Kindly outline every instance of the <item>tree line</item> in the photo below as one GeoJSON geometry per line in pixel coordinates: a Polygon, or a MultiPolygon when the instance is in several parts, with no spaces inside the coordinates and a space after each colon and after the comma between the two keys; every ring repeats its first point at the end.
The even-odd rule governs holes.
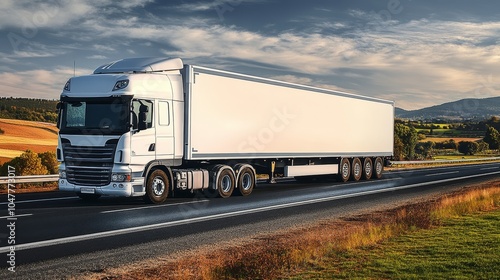
{"type": "Polygon", "coordinates": [[[13,119],[18,119],[22,120],[46,122],[55,123],[57,119],[56,105],[58,101],[56,100],[36,99],[24,98],[2,97],[0,99],[0,118],[13,119]]]}
{"type": "Polygon", "coordinates": [[[478,141],[461,141],[457,143],[452,139],[442,142],[436,143],[432,141],[423,142],[416,130],[415,126],[413,126],[411,122],[406,123],[400,120],[395,120],[394,133],[394,160],[403,160],[426,159],[432,157],[432,152],[436,149],[447,149],[457,151],[465,155],[472,155],[490,150],[498,150],[500,147],[500,133],[496,127],[500,127],[500,119],[496,117],[493,117],[485,122],[481,122],[485,127],[484,137],[478,141]]]}

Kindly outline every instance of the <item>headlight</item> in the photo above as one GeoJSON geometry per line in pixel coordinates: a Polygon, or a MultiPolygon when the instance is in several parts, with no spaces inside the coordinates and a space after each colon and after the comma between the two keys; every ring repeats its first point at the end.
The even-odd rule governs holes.
{"type": "Polygon", "coordinates": [[[119,90],[123,89],[127,87],[129,83],[129,80],[127,79],[125,80],[121,80],[116,82],[115,86],[113,87],[113,91],[119,90]]]}
{"type": "Polygon", "coordinates": [[[67,175],[66,176],[66,171],[64,170],[59,170],[59,175],[60,179],[66,179],[67,175]]]}
{"type": "Polygon", "coordinates": [[[130,182],[131,180],[131,175],[128,173],[122,174],[124,173],[113,173],[111,179],[114,182],[130,182]]]}

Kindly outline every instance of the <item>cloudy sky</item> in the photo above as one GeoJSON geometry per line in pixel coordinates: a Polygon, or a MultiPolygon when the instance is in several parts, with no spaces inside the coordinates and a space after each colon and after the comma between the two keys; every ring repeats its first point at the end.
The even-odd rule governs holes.
{"type": "Polygon", "coordinates": [[[394,100],[397,106],[406,109],[415,109],[469,97],[482,98],[500,95],[500,2],[491,0],[476,1],[456,0],[338,0],[334,1],[320,0],[193,0],[131,0],[123,1],[101,0],[1,0],[0,8],[0,96],[24,97],[57,99],[65,82],[70,76],[90,73],[101,64],[127,57],[143,57],[147,56],[180,57],[187,63],[210,67],[394,100]]]}

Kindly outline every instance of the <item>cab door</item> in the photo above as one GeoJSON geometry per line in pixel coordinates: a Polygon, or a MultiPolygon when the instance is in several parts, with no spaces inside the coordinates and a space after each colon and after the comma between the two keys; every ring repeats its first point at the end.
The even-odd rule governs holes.
{"type": "Polygon", "coordinates": [[[174,159],[174,126],[172,120],[172,102],[168,100],[159,100],[157,108],[158,124],[156,130],[156,158],[160,160],[174,159]]]}
{"type": "Polygon", "coordinates": [[[132,101],[131,120],[132,127],[131,148],[131,163],[133,172],[143,171],[145,165],[156,159],[156,135],[154,117],[154,101],[142,99],[135,99],[132,101]]]}

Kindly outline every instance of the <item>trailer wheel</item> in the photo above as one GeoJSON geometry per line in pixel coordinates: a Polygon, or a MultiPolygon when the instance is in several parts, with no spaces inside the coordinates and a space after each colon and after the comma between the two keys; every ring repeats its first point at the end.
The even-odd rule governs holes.
{"type": "Polygon", "coordinates": [[[237,173],[238,174],[236,182],[237,190],[238,194],[242,196],[247,196],[251,194],[255,186],[256,180],[255,172],[251,166],[249,165],[237,165],[233,168],[237,173]]]}
{"type": "Polygon", "coordinates": [[[349,159],[345,158],[342,158],[340,162],[339,169],[339,177],[342,182],[345,182],[349,180],[351,172],[351,165],[349,159]]]}
{"type": "Polygon", "coordinates": [[[373,174],[373,163],[371,159],[372,158],[366,158],[364,159],[363,168],[363,178],[366,180],[372,179],[371,178],[373,174]]]}
{"type": "Polygon", "coordinates": [[[376,179],[380,179],[382,177],[383,169],[383,162],[382,158],[378,157],[375,159],[374,166],[374,174],[376,179]]]}
{"type": "Polygon", "coordinates": [[[363,167],[360,159],[358,158],[354,158],[352,161],[352,172],[351,174],[352,180],[357,181],[358,181],[361,179],[362,175],[362,171],[363,167]]]}
{"type": "Polygon", "coordinates": [[[149,176],[147,180],[146,189],[146,194],[144,197],[146,201],[151,203],[158,204],[164,203],[168,196],[169,191],[170,191],[168,178],[164,171],[159,169],[155,169],[149,176]]]}

